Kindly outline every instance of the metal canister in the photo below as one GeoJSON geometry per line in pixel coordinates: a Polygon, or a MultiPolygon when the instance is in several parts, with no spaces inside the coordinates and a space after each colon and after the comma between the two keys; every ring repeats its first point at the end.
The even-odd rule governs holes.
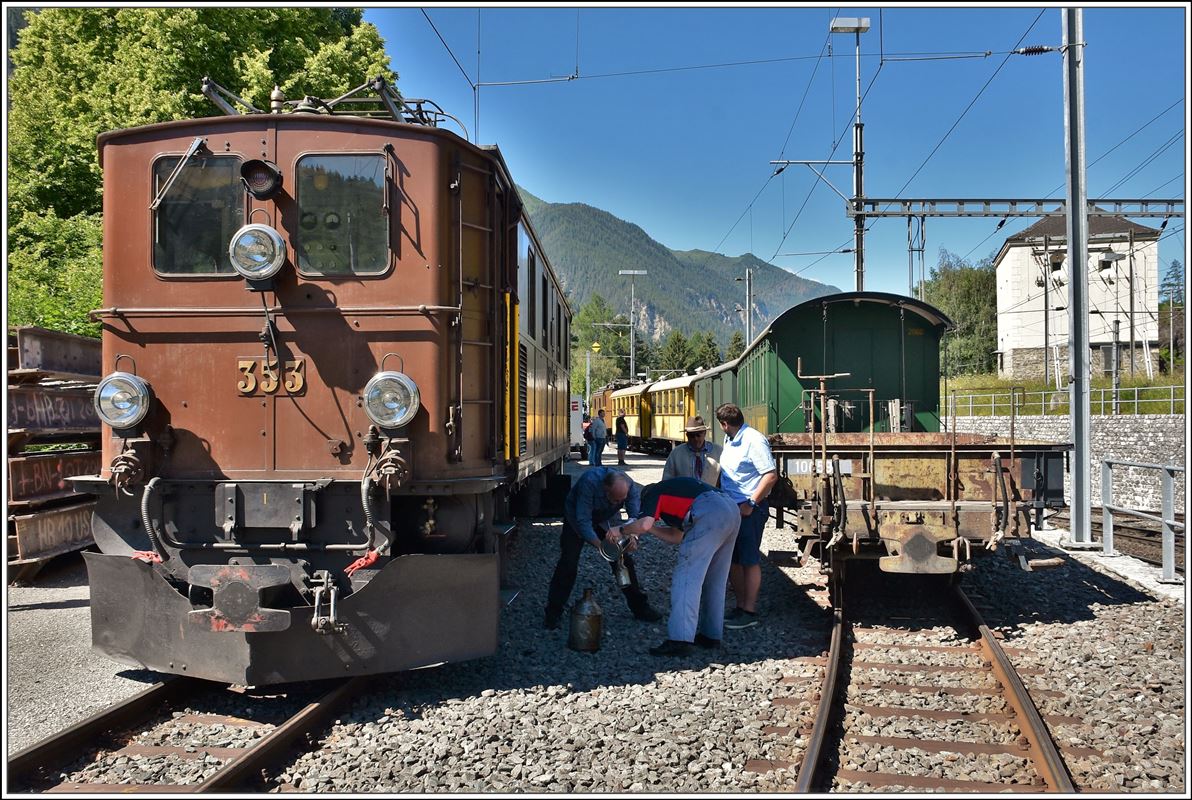
{"type": "Polygon", "coordinates": [[[618,544],[608,540],[602,541],[600,545],[600,553],[603,558],[613,564],[616,578],[619,587],[623,589],[631,585],[632,581],[627,567],[624,561],[624,555],[631,543],[630,538],[624,538],[618,544]]]}
{"type": "Polygon", "coordinates": [[[580,600],[573,606],[570,617],[568,647],[578,651],[595,652],[600,648],[603,626],[603,617],[602,610],[593,596],[593,588],[586,588],[580,600]]]}
{"type": "Polygon", "coordinates": [[[623,589],[630,586],[632,582],[630,574],[622,556],[616,563],[616,576],[619,587],[623,589]]]}

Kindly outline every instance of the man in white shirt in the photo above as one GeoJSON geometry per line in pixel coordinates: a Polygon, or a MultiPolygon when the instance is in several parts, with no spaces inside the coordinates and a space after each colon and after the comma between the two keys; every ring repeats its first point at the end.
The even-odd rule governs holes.
{"type": "Polygon", "coordinates": [[[701,480],[711,486],[718,486],[720,474],[720,460],[722,448],[709,440],[707,436],[708,428],[701,416],[688,418],[685,428],[687,443],[679,445],[671,451],[663,470],[663,480],[676,477],[690,477],[701,480]]]}
{"type": "Polygon", "coordinates": [[[726,436],[721,457],[721,489],[737,503],[741,514],[741,524],[732,558],[729,579],[735,594],[737,606],[726,618],[725,628],[730,629],[748,628],[758,624],[756,605],[760,587],[760,546],[763,529],[768,518],[767,498],[778,479],[775,463],[766,436],[746,424],[741,409],[734,404],[726,403],[717,408],[716,417],[726,436]]]}

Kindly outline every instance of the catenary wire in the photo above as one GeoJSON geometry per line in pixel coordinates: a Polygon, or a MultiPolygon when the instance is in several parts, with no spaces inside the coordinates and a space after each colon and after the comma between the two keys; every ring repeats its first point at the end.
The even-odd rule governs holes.
{"type": "MultiPolygon", "coordinates": [[[[919,166],[898,191],[895,195],[895,199],[900,196],[945,142],[1008,62],[1014,53],[1010,51],[1001,63],[957,118],[949,129],[919,166]]],[[[1046,11],[1042,9],[1034,20],[1016,43],[1015,48],[1021,45],[1023,40],[1027,37],[1046,11]]]]}
{"type": "MultiPolygon", "coordinates": [[[[799,118],[805,101],[824,55],[824,51],[830,42],[830,33],[821,49],[820,56],[810,76],[781,150],[780,155],[784,152],[799,118]]],[[[774,177],[783,171],[781,167],[777,170],[772,170],[759,190],[717,245],[713,252],[719,252],[720,248],[744,217],[748,213],[774,177]]]]}
{"type": "Polygon", "coordinates": [[[1157,148],[1140,163],[1102,194],[1108,195],[1137,174],[1178,141],[1184,134],[1182,130],[1177,132],[1162,145],[1157,148]]]}
{"type": "Polygon", "coordinates": [[[422,13],[449,54],[465,78],[471,88],[475,90],[477,85],[471,79],[460,63],[443,37],[427,13],[425,9],[420,9],[422,13]]]}

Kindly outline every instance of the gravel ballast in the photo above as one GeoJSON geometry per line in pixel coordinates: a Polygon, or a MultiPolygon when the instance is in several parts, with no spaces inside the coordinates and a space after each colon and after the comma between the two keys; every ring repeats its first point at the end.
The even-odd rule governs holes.
{"type": "MultiPolygon", "coordinates": [[[[651,657],[646,651],[666,637],[665,621],[649,624],[633,620],[605,562],[585,551],[572,601],[590,586],[604,612],[605,635],[600,651],[580,654],[567,648],[567,614],[561,630],[542,629],[545,593],[558,553],[558,521],[523,521],[511,551],[510,576],[521,592],[502,613],[499,650],[492,657],[378,678],[371,694],[354,702],[318,740],[319,751],[305,754],[273,773],[269,788],[294,787],[303,792],[760,792],[790,790],[794,771],[746,772],[749,760],[797,761],[803,742],[799,736],[763,732],[767,725],[800,725],[810,717],[808,704],[775,704],[775,698],[801,699],[818,690],[820,669],[787,659],[822,655],[830,622],[816,567],[778,567],[764,562],[759,628],[725,632],[723,649],[677,658],[651,657]],[[796,683],[781,684],[783,675],[808,676],[796,683]]],[[[1026,574],[999,553],[980,562],[963,584],[981,595],[986,621],[1025,654],[1013,656],[1016,666],[1039,668],[1027,686],[1059,691],[1061,696],[1038,699],[1043,713],[1077,717],[1086,722],[1052,729],[1061,744],[1100,749],[1104,758],[1067,759],[1079,784],[1100,792],[1176,792],[1185,789],[1184,610],[1182,599],[1157,599],[1140,588],[1072,559],[1057,569],[1026,574]]],[[[123,667],[91,651],[86,579],[80,559],[30,588],[8,588],[8,750],[16,751],[147,685],[156,675],[123,667]]],[[[638,573],[653,606],[665,613],[676,548],[647,538],[638,554],[638,573]]],[[[962,780],[1019,768],[1018,760],[959,758],[943,769],[916,752],[917,772],[943,771],[943,777],[962,780]]],[[[629,473],[644,484],[659,478],[662,461],[630,454],[629,473]]],[[[765,550],[795,550],[794,536],[769,524],[763,546],[765,550]]],[[[896,651],[866,652],[866,660],[895,663],[896,651]]],[[[888,769],[892,754],[875,750],[868,758],[888,769]]],[[[1042,544],[1031,544],[1031,558],[1057,554],[1042,544]]],[[[856,700],[863,705],[875,699],[867,693],[856,700]]],[[[896,676],[873,673],[874,682],[896,676]]],[[[568,473],[585,469],[569,461],[568,473]]]]}

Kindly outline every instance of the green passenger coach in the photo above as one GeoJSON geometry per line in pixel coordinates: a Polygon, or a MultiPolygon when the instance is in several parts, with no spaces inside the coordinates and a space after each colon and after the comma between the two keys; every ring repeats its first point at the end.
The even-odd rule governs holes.
{"type": "Polygon", "coordinates": [[[825,430],[832,432],[938,432],[940,428],[940,358],[942,337],[955,327],[949,318],[932,306],[909,297],[873,292],[851,292],[816,298],[786,310],[748,346],[737,364],[737,401],[748,424],[767,434],[796,433],[825,430]],[[820,376],[826,376],[835,398],[824,410],[811,402],[812,392],[820,388],[820,376]],[[873,389],[872,413],[867,390],[873,389]]]}
{"type": "Polygon", "coordinates": [[[708,434],[711,440],[720,445],[724,445],[724,433],[715,419],[715,410],[724,403],[735,403],[737,399],[736,392],[736,368],[738,361],[734,360],[699,373],[693,385],[696,413],[701,416],[709,428],[708,434]]]}

